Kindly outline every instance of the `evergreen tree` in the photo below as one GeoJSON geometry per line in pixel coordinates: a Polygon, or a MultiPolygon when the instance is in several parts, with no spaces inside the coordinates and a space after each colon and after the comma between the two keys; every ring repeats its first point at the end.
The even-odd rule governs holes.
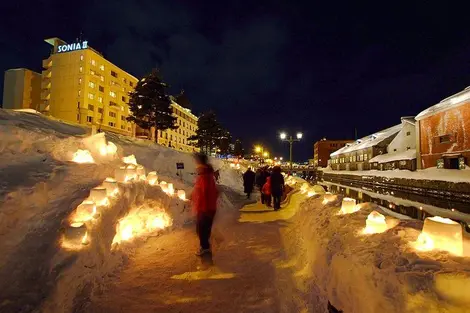
{"type": "Polygon", "coordinates": [[[202,153],[211,154],[218,142],[224,135],[224,131],[221,126],[217,119],[215,112],[209,111],[201,115],[198,120],[198,128],[196,134],[187,139],[192,142],[192,144],[200,148],[202,153]]]}
{"type": "Polygon", "coordinates": [[[175,125],[177,118],[172,115],[171,99],[166,93],[167,84],[162,81],[158,70],[153,70],[152,72],[138,82],[133,92],[130,93],[129,102],[129,106],[131,114],[126,120],[134,122],[143,129],[148,130],[155,126],[155,140],[158,141],[158,130],[177,129],[178,125],[175,125]]]}
{"type": "Polygon", "coordinates": [[[226,155],[230,154],[230,145],[232,141],[232,137],[229,131],[223,129],[220,137],[217,141],[218,141],[217,145],[220,151],[219,153],[222,155],[226,155]]]}
{"type": "Polygon", "coordinates": [[[234,144],[234,150],[233,152],[235,156],[242,157],[244,156],[244,151],[242,143],[240,139],[237,139],[234,144]]]}

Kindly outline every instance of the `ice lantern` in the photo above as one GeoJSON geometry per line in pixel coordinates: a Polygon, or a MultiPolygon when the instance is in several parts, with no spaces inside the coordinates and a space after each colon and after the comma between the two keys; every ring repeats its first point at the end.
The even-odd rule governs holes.
{"type": "Polygon", "coordinates": [[[156,185],[158,180],[158,177],[156,172],[154,170],[153,172],[149,172],[147,176],[147,182],[151,185],[156,185]]]}
{"type": "Polygon", "coordinates": [[[126,178],[126,167],[124,166],[122,166],[115,170],[115,177],[117,181],[121,183],[125,182],[126,178]]]}
{"type": "Polygon", "coordinates": [[[326,204],[331,201],[335,200],[336,195],[332,194],[329,192],[328,192],[324,194],[324,199],[322,203],[325,204],[326,204]]]}
{"type": "Polygon", "coordinates": [[[98,205],[106,205],[108,204],[107,193],[107,189],[103,187],[95,187],[97,188],[93,188],[90,192],[90,199],[93,201],[98,205]]]}
{"type": "Polygon", "coordinates": [[[186,200],[186,195],[184,190],[178,190],[177,193],[178,198],[184,201],[186,200]]]}
{"type": "Polygon", "coordinates": [[[126,169],[126,174],[125,181],[127,182],[132,180],[136,180],[137,176],[137,172],[136,167],[135,165],[128,165],[126,169]]]}
{"type": "Polygon", "coordinates": [[[342,205],[341,207],[340,214],[350,214],[358,211],[359,209],[360,208],[356,206],[356,200],[354,199],[345,197],[342,201],[342,205]]]}
{"type": "Polygon", "coordinates": [[[167,182],[163,181],[161,181],[160,184],[160,186],[163,192],[167,193],[168,191],[168,186],[167,182]]]}
{"type": "Polygon", "coordinates": [[[462,256],[463,252],[463,243],[462,228],[460,224],[450,219],[437,216],[432,217],[425,218],[423,229],[416,243],[416,248],[423,251],[430,250],[442,250],[447,251],[455,255],[462,256]]]}
{"type": "Polygon", "coordinates": [[[170,195],[174,195],[175,189],[174,190],[174,185],[171,183],[170,182],[167,186],[167,194],[170,195]]]}
{"type": "Polygon", "coordinates": [[[138,165],[136,169],[136,173],[138,178],[141,180],[146,180],[146,176],[145,169],[142,165],[138,165]]]}
{"type": "Polygon", "coordinates": [[[111,178],[106,178],[106,179],[103,183],[103,187],[106,188],[107,195],[110,196],[116,195],[119,191],[118,187],[117,182],[115,179],[111,178]]]}
{"type": "Polygon", "coordinates": [[[368,234],[382,233],[387,230],[387,226],[385,218],[385,216],[376,211],[372,211],[368,216],[366,222],[366,226],[363,233],[368,234]]]}
{"type": "Polygon", "coordinates": [[[91,220],[96,214],[96,206],[94,202],[90,200],[85,200],[77,207],[75,213],[72,218],[72,223],[77,223],[81,222],[82,223],[91,220]]]}

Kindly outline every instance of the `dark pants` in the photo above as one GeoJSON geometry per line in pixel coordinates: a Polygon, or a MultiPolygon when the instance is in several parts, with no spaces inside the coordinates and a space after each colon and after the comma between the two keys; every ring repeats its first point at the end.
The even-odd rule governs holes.
{"type": "Polygon", "coordinates": [[[214,215],[213,214],[203,213],[198,213],[197,217],[196,228],[197,233],[200,241],[200,245],[202,249],[210,249],[210,242],[209,242],[211,234],[211,230],[214,219],[214,215]]]}
{"type": "Polygon", "coordinates": [[[280,209],[281,205],[281,203],[282,193],[274,193],[272,194],[273,200],[273,206],[275,210],[276,210],[280,209]]]}
{"type": "Polygon", "coordinates": [[[262,192],[261,196],[261,200],[262,204],[266,204],[267,206],[271,206],[271,195],[267,194],[263,194],[262,192]]]}

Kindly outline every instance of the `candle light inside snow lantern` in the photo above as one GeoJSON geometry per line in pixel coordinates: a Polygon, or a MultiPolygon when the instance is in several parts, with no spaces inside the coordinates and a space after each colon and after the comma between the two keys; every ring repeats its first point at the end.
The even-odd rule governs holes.
{"type": "Polygon", "coordinates": [[[350,214],[359,211],[360,207],[356,206],[356,200],[352,198],[350,198],[344,197],[342,201],[342,205],[340,210],[340,214],[350,214]]]}
{"type": "Polygon", "coordinates": [[[156,185],[158,181],[158,177],[156,172],[154,171],[150,172],[149,172],[147,176],[147,182],[151,185],[156,185]]]}
{"type": "Polygon", "coordinates": [[[309,189],[311,190],[308,190],[307,195],[308,197],[312,197],[312,196],[316,195],[316,193],[313,189],[309,189]]]}
{"type": "Polygon", "coordinates": [[[168,191],[168,183],[164,181],[161,181],[160,184],[160,186],[163,192],[167,193],[168,191]]]}
{"type": "Polygon", "coordinates": [[[108,177],[103,183],[103,187],[106,188],[107,194],[109,196],[113,196],[119,193],[119,189],[117,183],[117,182],[115,179],[111,178],[108,177]]]}
{"type": "Polygon", "coordinates": [[[127,182],[138,179],[137,178],[137,175],[136,166],[134,165],[128,165],[126,169],[126,174],[125,181],[127,182]]]}
{"type": "Polygon", "coordinates": [[[372,211],[368,216],[366,222],[366,226],[363,233],[368,234],[382,233],[387,230],[387,226],[385,216],[380,213],[376,211],[372,211]]]}
{"type": "Polygon", "coordinates": [[[118,182],[122,183],[126,181],[126,168],[125,166],[121,166],[115,170],[115,177],[118,182]]]}
{"type": "Polygon", "coordinates": [[[459,223],[447,218],[443,218],[439,216],[432,217],[429,217],[425,219],[422,232],[419,236],[417,241],[415,244],[415,248],[422,251],[439,250],[447,251],[455,255],[462,256],[463,254],[463,243],[462,228],[459,223]]]}
{"type": "Polygon", "coordinates": [[[324,199],[322,203],[325,204],[326,204],[331,201],[334,201],[336,197],[337,196],[329,192],[326,192],[324,195],[324,199]]]}
{"type": "Polygon", "coordinates": [[[96,214],[96,205],[93,201],[89,200],[85,200],[77,207],[74,214],[72,218],[72,223],[82,223],[91,220],[96,214]]]}
{"type": "Polygon", "coordinates": [[[136,173],[138,178],[140,179],[138,180],[146,180],[146,176],[145,169],[142,165],[138,165],[136,169],[136,173]]]}
{"type": "Polygon", "coordinates": [[[108,203],[107,193],[107,189],[103,187],[95,187],[97,188],[93,188],[90,192],[90,199],[96,203],[98,205],[107,205],[108,203]]]}
{"type": "Polygon", "coordinates": [[[177,193],[178,198],[184,201],[186,200],[186,198],[185,191],[183,190],[178,190],[177,193]]]}
{"type": "Polygon", "coordinates": [[[174,187],[172,183],[168,183],[167,192],[168,195],[174,195],[175,191],[174,187]]]}

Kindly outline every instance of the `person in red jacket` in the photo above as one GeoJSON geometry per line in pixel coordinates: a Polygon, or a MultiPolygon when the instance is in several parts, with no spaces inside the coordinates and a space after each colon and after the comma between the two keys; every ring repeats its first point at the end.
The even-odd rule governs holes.
{"type": "Polygon", "coordinates": [[[264,204],[265,202],[268,207],[271,207],[271,177],[267,177],[266,183],[263,185],[262,190],[262,196],[264,199],[264,204]]]}
{"type": "Polygon", "coordinates": [[[218,192],[216,186],[213,167],[208,162],[208,157],[204,154],[198,153],[193,156],[197,167],[197,176],[191,197],[193,209],[196,216],[196,229],[200,242],[200,250],[195,254],[200,256],[211,253],[210,240],[212,226],[216,212],[218,192]]]}

